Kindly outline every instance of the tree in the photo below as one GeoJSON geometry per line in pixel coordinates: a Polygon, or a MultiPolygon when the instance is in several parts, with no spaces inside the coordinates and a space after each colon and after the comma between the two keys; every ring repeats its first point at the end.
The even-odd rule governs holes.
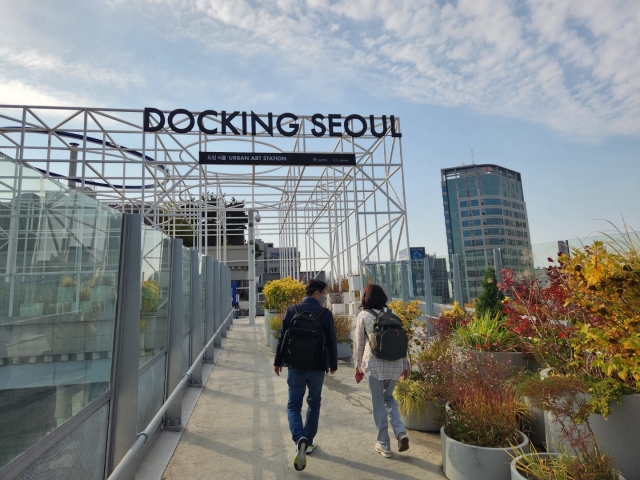
{"type": "MultiPolygon", "coordinates": [[[[226,211],[226,245],[236,246],[245,245],[245,240],[244,230],[247,228],[248,218],[244,201],[237,201],[233,196],[231,201],[224,203],[226,209],[235,209],[226,211]]],[[[209,246],[217,246],[217,241],[216,230],[218,223],[218,209],[217,211],[218,199],[213,194],[209,194],[206,198],[203,195],[203,200],[208,208],[204,208],[203,217],[207,226],[208,232],[206,244],[209,246]]],[[[222,229],[222,222],[219,227],[222,229]]]]}
{"type": "MultiPolygon", "coordinates": [[[[159,219],[160,224],[167,234],[172,234],[176,238],[182,238],[184,247],[192,247],[196,244],[198,212],[200,208],[199,201],[193,197],[176,207],[176,214],[181,215],[173,217],[163,216],[159,219]]],[[[245,238],[244,231],[247,227],[248,219],[244,201],[237,201],[234,197],[228,202],[224,202],[225,208],[230,210],[226,210],[226,236],[225,243],[229,246],[240,246],[245,244],[245,238]]],[[[214,194],[202,195],[202,222],[207,231],[206,246],[217,246],[216,229],[218,225],[218,199],[214,194]]],[[[219,227],[222,235],[222,222],[219,227]]]]}
{"type": "Polygon", "coordinates": [[[505,297],[504,293],[499,290],[498,285],[496,272],[493,267],[488,267],[485,272],[483,282],[483,291],[476,299],[475,304],[476,316],[480,316],[488,311],[492,314],[502,313],[502,302],[505,297]]]}

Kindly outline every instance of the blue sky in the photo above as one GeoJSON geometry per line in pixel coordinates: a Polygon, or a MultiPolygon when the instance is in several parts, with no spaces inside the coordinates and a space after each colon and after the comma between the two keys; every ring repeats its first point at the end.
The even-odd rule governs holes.
{"type": "Polygon", "coordinates": [[[447,252],[440,192],[440,168],[470,163],[472,149],[477,163],[496,163],[522,173],[533,244],[580,237],[611,228],[604,219],[640,228],[640,1],[624,1],[382,0],[194,0],[23,1],[2,3],[0,19],[0,103],[105,107],[251,110],[264,112],[393,114],[401,118],[411,244],[441,254],[447,252]]]}

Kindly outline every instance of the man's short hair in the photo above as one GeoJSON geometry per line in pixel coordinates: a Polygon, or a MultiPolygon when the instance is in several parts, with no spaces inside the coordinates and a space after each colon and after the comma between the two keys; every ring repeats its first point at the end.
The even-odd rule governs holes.
{"type": "Polygon", "coordinates": [[[308,296],[312,296],[316,292],[322,292],[327,288],[327,284],[325,282],[315,279],[311,279],[308,283],[306,287],[306,295],[308,296]]]}

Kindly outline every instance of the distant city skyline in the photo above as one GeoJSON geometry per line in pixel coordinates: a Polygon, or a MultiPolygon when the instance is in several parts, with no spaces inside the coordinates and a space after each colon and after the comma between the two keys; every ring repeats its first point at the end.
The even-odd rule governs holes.
{"type": "Polygon", "coordinates": [[[359,0],[338,3],[328,0],[252,2],[241,0],[202,0],[191,3],[174,0],[155,0],[76,2],[64,0],[55,3],[30,1],[4,3],[0,25],[0,104],[20,104],[201,110],[215,105],[228,110],[307,114],[318,112],[369,115],[394,114],[401,122],[410,243],[442,256],[448,255],[441,206],[440,169],[455,165],[474,163],[492,163],[520,172],[525,180],[531,242],[536,244],[591,235],[612,229],[605,219],[640,230],[640,120],[640,4],[636,0],[575,2],[566,1],[514,2],[359,0]]]}

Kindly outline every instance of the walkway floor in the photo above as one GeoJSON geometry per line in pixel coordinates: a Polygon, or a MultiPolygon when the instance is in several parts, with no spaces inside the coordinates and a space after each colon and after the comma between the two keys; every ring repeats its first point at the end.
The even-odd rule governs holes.
{"type": "Polygon", "coordinates": [[[411,449],[401,454],[394,451],[393,458],[387,459],[374,452],[375,430],[371,416],[371,406],[366,381],[357,385],[353,379],[353,367],[350,361],[340,361],[337,374],[327,377],[324,384],[319,431],[316,440],[319,446],[308,458],[307,467],[303,472],[294,471],[292,462],[295,448],[290,436],[286,415],[287,387],[285,376],[277,377],[272,371],[273,355],[265,345],[263,321],[259,316],[256,325],[249,325],[246,318],[236,320],[224,347],[193,412],[162,479],[291,479],[295,478],[356,480],[363,479],[380,479],[419,480],[442,479],[439,435],[409,431],[411,449]]]}

